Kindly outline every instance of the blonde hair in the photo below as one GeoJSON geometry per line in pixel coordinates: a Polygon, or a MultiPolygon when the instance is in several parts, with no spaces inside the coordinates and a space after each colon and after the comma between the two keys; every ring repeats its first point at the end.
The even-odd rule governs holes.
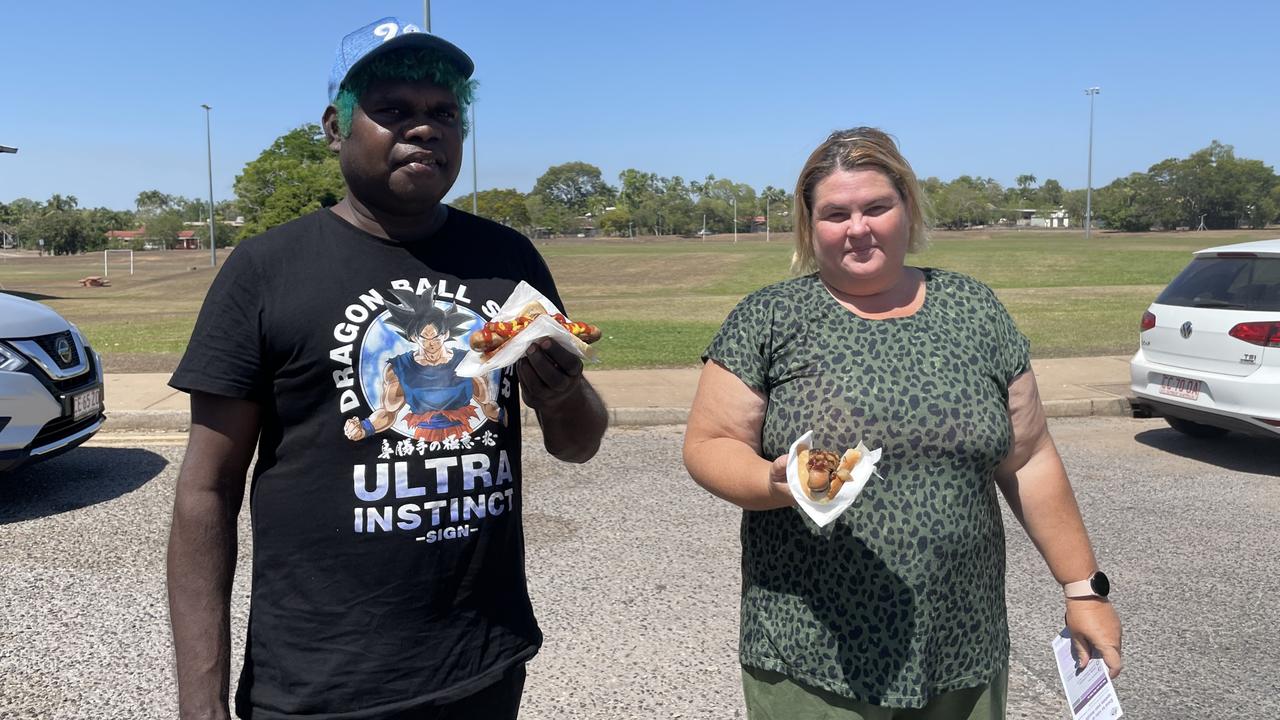
{"type": "Polygon", "coordinates": [[[791,264],[792,271],[797,274],[806,274],[818,270],[813,247],[813,205],[816,186],[823,180],[838,171],[874,169],[888,177],[906,205],[910,224],[908,253],[924,250],[928,243],[927,228],[924,211],[924,198],[913,170],[899,150],[893,138],[879,129],[867,127],[858,127],[834,132],[813,151],[800,172],[794,196],[795,247],[791,264]]]}

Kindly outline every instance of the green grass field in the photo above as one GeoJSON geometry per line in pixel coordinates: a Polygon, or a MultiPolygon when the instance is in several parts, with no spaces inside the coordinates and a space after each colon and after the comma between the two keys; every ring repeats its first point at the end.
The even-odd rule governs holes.
{"type": "MultiPolygon", "coordinates": [[[[928,251],[908,257],[911,264],[951,269],[970,274],[994,287],[1030,340],[1036,358],[1130,353],[1134,348],[1140,315],[1158,292],[1187,262],[1193,249],[1276,236],[1276,231],[1117,234],[1099,233],[1086,243],[1079,231],[997,231],[937,232],[928,251]]],[[[791,236],[775,234],[769,244],[759,235],[743,235],[735,245],[729,235],[700,239],[574,239],[538,241],[572,316],[602,326],[605,336],[598,345],[604,368],[677,367],[692,366],[730,309],[748,292],[789,276],[791,236]]],[[[112,256],[109,288],[81,288],[79,277],[103,274],[102,254],[57,259],[12,252],[0,258],[0,286],[46,302],[78,324],[103,354],[108,372],[170,371],[182,351],[211,278],[208,255],[197,252],[170,251],[135,254],[135,275],[122,257],[112,256]]]]}
{"type": "MultiPolygon", "coordinates": [[[[1168,281],[1186,265],[1192,251],[1206,247],[1274,236],[1276,231],[1118,234],[1101,233],[1086,242],[1079,231],[997,231],[937,232],[928,251],[907,258],[911,264],[949,269],[971,274],[995,288],[1030,341],[1036,358],[1130,353],[1135,349],[1138,323],[1143,311],[1168,281]]],[[[724,235],[707,241],[633,242],[616,241],[540,243],[573,313],[606,328],[599,349],[607,367],[656,367],[693,365],[730,309],[750,291],[787,277],[792,237],[786,234],[766,245],[758,235],[734,244],[724,235]]]]}

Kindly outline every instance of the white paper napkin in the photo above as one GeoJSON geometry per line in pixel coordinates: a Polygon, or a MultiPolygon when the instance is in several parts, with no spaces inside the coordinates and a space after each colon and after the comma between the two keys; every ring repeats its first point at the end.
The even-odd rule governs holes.
{"type": "Polygon", "coordinates": [[[568,349],[586,362],[599,362],[595,349],[573,335],[551,316],[561,312],[553,303],[526,282],[521,280],[492,320],[503,322],[514,320],[527,304],[534,301],[540,302],[549,314],[537,317],[519,333],[501,346],[487,361],[480,352],[469,349],[454,373],[460,377],[477,377],[511,365],[524,356],[530,344],[536,340],[547,337],[568,349]]]}
{"type": "Polygon", "coordinates": [[[808,470],[798,467],[800,450],[811,447],[813,433],[811,429],[795,440],[791,446],[787,466],[787,475],[788,485],[800,509],[820,527],[825,527],[848,508],[860,494],[871,475],[875,473],[875,466],[881,457],[882,449],[870,450],[860,441],[854,449],[861,453],[860,458],[851,471],[851,480],[843,485],[834,498],[823,502],[816,501],[810,498],[805,489],[805,479],[800,472],[808,470]]]}

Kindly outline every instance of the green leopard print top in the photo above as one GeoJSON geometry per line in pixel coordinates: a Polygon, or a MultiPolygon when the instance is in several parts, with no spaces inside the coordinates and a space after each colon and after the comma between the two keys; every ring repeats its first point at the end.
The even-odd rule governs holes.
{"type": "Polygon", "coordinates": [[[988,683],[1007,663],[1008,645],[1004,595],[1004,533],[993,477],[1011,442],[1007,410],[1009,381],[1030,368],[1028,343],[990,289],[966,275],[924,267],[926,302],[912,317],[864,320],[840,306],[813,274],[780,282],[749,295],[729,315],[704,356],[721,364],[768,399],[762,434],[763,456],[769,459],[784,455],[797,437],[812,428],[815,446],[839,452],[861,441],[885,453],[859,499],[833,523],[820,530],[796,508],[744,513],[741,530],[743,581],[739,659],[744,665],[780,672],[798,681],[860,701],[898,707],[921,707],[941,692],[988,683]]]}

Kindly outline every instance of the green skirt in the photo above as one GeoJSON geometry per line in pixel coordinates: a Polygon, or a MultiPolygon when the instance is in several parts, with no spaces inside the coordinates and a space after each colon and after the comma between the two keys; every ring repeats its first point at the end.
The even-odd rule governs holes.
{"type": "Polygon", "coordinates": [[[742,679],[748,720],[909,720],[1004,720],[1008,677],[1007,668],[1001,671],[990,684],[948,692],[934,698],[923,708],[893,708],[860,702],[820,689],[801,684],[780,673],[743,666],[742,679]]]}

